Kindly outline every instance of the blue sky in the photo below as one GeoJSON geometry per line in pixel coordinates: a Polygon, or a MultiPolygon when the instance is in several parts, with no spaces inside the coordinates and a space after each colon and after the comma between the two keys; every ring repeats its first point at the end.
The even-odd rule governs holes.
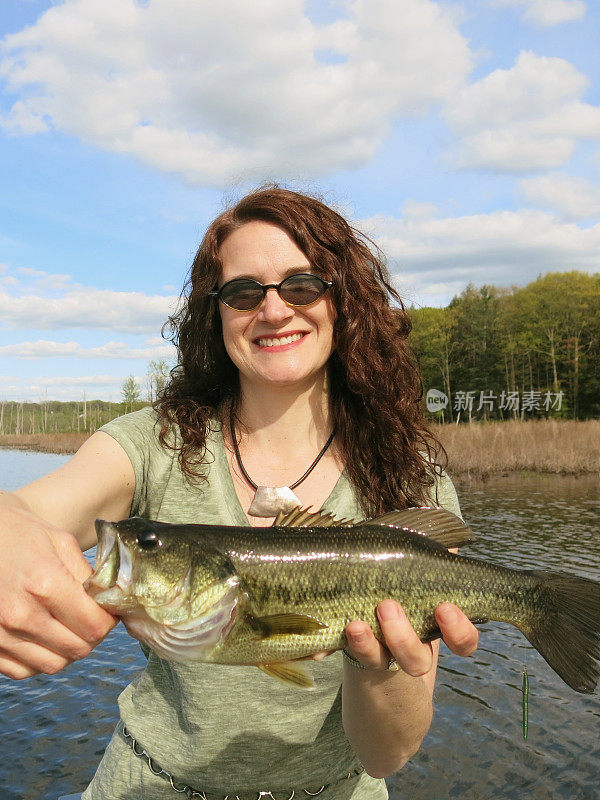
{"type": "Polygon", "coordinates": [[[333,0],[328,1],[166,0],[4,0],[0,14],[0,399],[120,399],[123,380],[133,373],[143,387],[149,360],[173,357],[172,348],[160,338],[161,325],[172,309],[204,229],[228,200],[267,180],[321,194],[382,246],[402,296],[415,305],[445,305],[468,284],[523,285],[546,271],[577,269],[600,272],[600,4],[585,0],[333,0]]]}

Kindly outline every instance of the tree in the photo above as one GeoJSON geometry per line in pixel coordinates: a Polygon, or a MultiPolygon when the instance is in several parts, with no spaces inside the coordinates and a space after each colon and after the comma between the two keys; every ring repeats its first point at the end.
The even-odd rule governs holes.
{"type": "Polygon", "coordinates": [[[166,359],[160,359],[156,360],[151,360],[148,365],[147,372],[147,396],[150,403],[154,402],[160,394],[166,385],[170,376],[170,366],[166,359]]]}
{"type": "MultiPolygon", "coordinates": [[[[437,388],[440,382],[447,397],[451,399],[451,357],[455,344],[455,324],[454,313],[452,309],[433,308],[427,307],[419,309],[409,309],[413,325],[410,342],[418,356],[423,378],[425,391],[432,388],[437,388]]],[[[452,402],[448,406],[449,419],[453,421],[452,402]]]]}
{"type": "Polygon", "coordinates": [[[141,393],[141,391],[134,375],[130,374],[125,380],[122,385],[122,392],[123,400],[126,406],[126,409],[130,411],[133,409],[133,404],[139,401],[141,393]]]}

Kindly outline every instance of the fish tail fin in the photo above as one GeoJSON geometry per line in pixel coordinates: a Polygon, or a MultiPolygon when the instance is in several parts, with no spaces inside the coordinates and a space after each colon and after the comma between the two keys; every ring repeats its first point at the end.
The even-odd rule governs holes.
{"type": "Polygon", "coordinates": [[[531,574],[541,580],[534,591],[537,600],[535,615],[524,624],[519,626],[526,637],[548,663],[569,686],[580,693],[593,694],[600,677],[600,583],[585,578],[564,574],[535,571],[531,574]]]}

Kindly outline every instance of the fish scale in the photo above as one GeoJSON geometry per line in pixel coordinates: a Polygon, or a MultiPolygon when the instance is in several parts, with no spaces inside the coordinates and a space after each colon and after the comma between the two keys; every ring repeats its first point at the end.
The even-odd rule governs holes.
{"type": "MultiPolygon", "coordinates": [[[[360,557],[366,553],[389,552],[398,540],[397,534],[377,535],[369,532],[350,538],[345,530],[345,551],[330,558],[315,574],[315,561],[310,558],[301,538],[298,543],[298,563],[261,562],[257,552],[255,562],[234,563],[240,578],[240,587],[249,598],[243,612],[259,617],[296,610],[327,624],[327,629],[315,634],[284,634],[258,639],[254,628],[241,617],[228,638],[211,656],[211,662],[249,663],[292,660],[320,650],[332,650],[345,646],[344,628],[352,619],[361,619],[368,623],[378,637],[382,637],[375,611],[378,602],[387,597],[400,602],[419,637],[428,640],[440,634],[433,612],[440,602],[450,602],[459,606],[469,617],[483,622],[491,615],[496,619],[514,623],[516,617],[526,621],[536,579],[523,572],[518,574],[523,585],[516,588],[513,570],[475,561],[445,551],[422,554],[422,541],[418,539],[413,546],[405,541],[403,551],[382,561],[370,561],[360,557]],[[522,603],[515,603],[515,594],[521,595],[522,603]]],[[[306,543],[313,544],[318,534],[312,530],[306,543]]],[[[329,535],[341,533],[329,528],[329,535]]]]}
{"type": "Polygon", "coordinates": [[[577,692],[593,693],[600,676],[600,584],[573,574],[514,569],[447,551],[473,539],[461,519],[443,509],[412,508],[357,523],[334,520],[331,516],[299,509],[266,528],[199,525],[174,525],[135,518],[115,523],[96,521],[99,543],[96,571],[85,584],[89,593],[108,610],[121,616],[128,630],[164,658],[180,661],[194,659],[213,663],[257,666],[280,679],[308,688],[312,682],[295,660],[346,646],[345,627],[352,619],[362,619],[382,638],[376,614],[377,604],[388,597],[400,602],[419,637],[425,641],[440,636],[434,612],[439,603],[455,603],[475,624],[490,619],[509,623],[519,628],[555,671],[577,692]]]}

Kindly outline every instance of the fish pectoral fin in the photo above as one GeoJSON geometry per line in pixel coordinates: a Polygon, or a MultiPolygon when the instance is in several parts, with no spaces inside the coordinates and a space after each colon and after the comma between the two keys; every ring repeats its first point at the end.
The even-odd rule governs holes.
{"type": "Polygon", "coordinates": [[[315,688],[315,683],[306,668],[296,662],[283,662],[285,663],[267,664],[256,665],[260,669],[268,675],[286,684],[299,688],[311,690],[315,688]]]}
{"type": "Polygon", "coordinates": [[[263,638],[267,638],[274,635],[313,634],[320,631],[328,626],[312,616],[293,613],[283,613],[259,617],[249,616],[247,620],[251,627],[260,632],[263,638]]]}
{"type": "Polygon", "coordinates": [[[473,533],[458,516],[444,509],[429,507],[419,508],[415,507],[397,511],[390,512],[373,519],[358,523],[358,527],[365,525],[379,525],[401,529],[425,536],[430,541],[436,542],[446,548],[452,548],[462,546],[475,540],[473,533]]]}

